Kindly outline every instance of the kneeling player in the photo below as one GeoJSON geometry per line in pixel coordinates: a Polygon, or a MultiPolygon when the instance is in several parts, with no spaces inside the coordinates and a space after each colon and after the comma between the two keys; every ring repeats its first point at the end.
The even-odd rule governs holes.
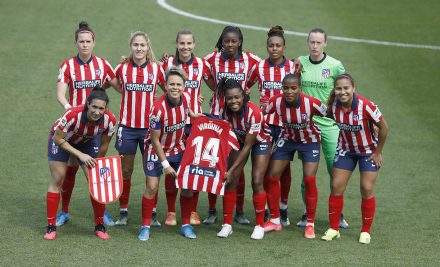
{"type": "MultiPolygon", "coordinates": [[[[57,235],[55,223],[56,223],[56,215],[60,199],[60,189],[66,174],[67,164],[70,155],[76,156],[86,174],[85,168],[92,168],[96,163],[95,157],[103,157],[106,153],[111,139],[114,133],[115,129],[116,120],[114,116],[107,108],[109,100],[105,92],[102,88],[95,88],[88,97],[86,105],[82,105],[68,109],[64,114],[62,118],[58,119],[50,134],[48,144],[48,160],[52,178],[49,184],[46,200],[47,204],[47,213],[48,227],[43,239],[50,240],[55,239],[57,235]],[[96,136],[102,135],[100,147],[96,138],[96,136]]],[[[105,205],[99,203],[90,197],[94,211],[95,223],[95,233],[99,239],[108,239],[109,235],[106,232],[103,224],[103,220],[105,205]]]]}

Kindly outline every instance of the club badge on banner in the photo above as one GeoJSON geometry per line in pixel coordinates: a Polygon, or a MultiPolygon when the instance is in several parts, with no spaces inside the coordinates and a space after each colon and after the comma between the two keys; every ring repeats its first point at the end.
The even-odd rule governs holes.
{"type": "Polygon", "coordinates": [[[103,204],[107,204],[112,203],[119,199],[122,193],[123,187],[123,183],[121,167],[121,163],[120,156],[107,156],[109,157],[96,158],[97,163],[94,168],[88,169],[89,185],[89,190],[92,197],[98,202],[103,204]]]}

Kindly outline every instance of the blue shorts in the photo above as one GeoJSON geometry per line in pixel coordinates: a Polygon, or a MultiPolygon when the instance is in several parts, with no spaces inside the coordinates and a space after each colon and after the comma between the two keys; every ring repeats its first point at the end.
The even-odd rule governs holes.
{"type": "Polygon", "coordinates": [[[136,154],[137,149],[138,145],[142,154],[144,153],[144,142],[148,129],[149,128],[131,128],[120,125],[118,128],[115,145],[116,150],[121,154],[125,154],[132,155],[136,154]]]}
{"type": "MultiPolygon", "coordinates": [[[[48,140],[48,161],[55,161],[67,163],[69,158],[71,154],[65,150],[61,148],[53,142],[53,133],[51,133],[48,140]]],[[[95,138],[83,144],[70,144],[75,148],[83,153],[87,154],[95,159],[99,151],[99,141],[101,140],[95,137],[95,138]]],[[[78,159],[79,164],[81,165],[84,163],[78,159]]]]}
{"type": "Polygon", "coordinates": [[[188,139],[192,128],[192,124],[186,124],[185,129],[185,133],[184,131],[186,139],[188,139]]]}
{"type": "MultiPolygon", "coordinates": [[[[144,166],[144,171],[145,175],[150,176],[159,177],[162,173],[163,168],[161,162],[160,163],[156,154],[147,154],[149,155],[145,155],[144,166]]],[[[170,164],[171,167],[177,172],[181,162],[183,156],[183,152],[173,156],[166,157],[166,158],[170,164]]]]}
{"type": "Polygon", "coordinates": [[[269,124],[269,125],[271,132],[272,139],[273,143],[276,143],[277,142],[282,129],[282,127],[281,126],[269,124]]]}
{"type": "Polygon", "coordinates": [[[378,170],[377,166],[376,165],[373,160],[366,161],[372,155],[370,154],[349,153],[347,152],[341,151],[337,151],[335,154],[333,165],[334,168],[342,169],[350,171],[353,171],[355,168],[358,161],[359,163],[359,171],[362,172],[366,171],[373,172],[377,172],[378,170]]]}
{"type": "Polygon", "coordinates": [[[303,144],[304,143],[299,143],[289,140],[279,139],[273,149],[272,153],[271,160],[286,160],[293,161],[294,155],[297,150],[300,156],[303,162],[320,162],[320,143],[316,142],[303,144]]]}
{"type": "MultiPolygon", "coordinates": [[[[254,144],[251,149],[251,156],[262,155],[266,155],[270,154],[271,150],[271,143],[269,142],[260,142],[254,144]]],[[[240,143],[240,150],[243,148],[244,144],[240,143]]]]}

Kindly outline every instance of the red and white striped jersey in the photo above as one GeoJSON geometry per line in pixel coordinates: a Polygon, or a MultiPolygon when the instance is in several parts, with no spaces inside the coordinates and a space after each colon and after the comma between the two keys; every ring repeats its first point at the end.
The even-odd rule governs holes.
{"type": "Polygon", "coordinates": [[[222,118],[226,120],[232,124],[233,130],[241,144],[245,144],[244,143],[247,134],[255,135],[257,139],[255,143],[264,142],[271,142],[270,130],[269,126],[265,122],[264,117],[260,108],[254,103],[249,101],[246,106],[243,110],[241,114],[230,113],[225,110],[222,114],[222,118]]]}
{"type": "Polygon", "coordinates": [[[232,149],[239,151],[240,146],[229,122],[223,120],[210,118],[205,116],[193,120],[191,134],[186,142],[186,146],[181,163],[180,167],[177,173],[176,184],[177,188],[189,189],[207,192],[219,195],[224,195],[224,185],[222,181],[227,168],[227,159],[232,149]]]}
{"type": "MultiPolygon", "coordinates": [[[[239,81],[242,87],[248,95],[250,91],[247,85],[250,77],[250,71],[254,65],[261,61],[259,57],[249,52],[243,52],[237,55],[237,57],[233,59],[228,59],[226,55],[222,52],[214,51],[205,57],[205,58],[211,66],[213,76],[214,76],[215,85],[217,86],[219,80],[225,77],[233,79],[239,81]]],[[[217,115],[221,114],[224,106],[224,100],[222,97],[218,97],[216,92],[214,92],[212,102],[211,101],[210,113],[217,115]]]]}
{"type": "Polygon", "coordinates": [[[105,81],[109,81],[115,78],[115,74],[109,63],[104,59],[94,56],[87,62],[83,62],[78,55],[67,60],[62,63],[59,70],[58,81],[67,84],[69,88],[69,104],[72,106],[84,105],[88,96],[95,86],[101,86],[105,81]]]}
{"type": "Polygon", "coordinates": [[[122,96],[120,108],[119,125],[123,125],[132,128],[149,128],[149,116],[152,105],[157,93],[157,84],[164,85],[164,72],[161,66],[155,63],[145,63],[138,67],[134,62],[131,61],[127,63],[118,65],[115,70],[116,75],[122,86],[122,96]]]}
{"type": "Polygon", "coordinates": [[[314,115],[322,116],[326,116],[327,107],[322,102],[315,98],[304,94],[300,94],[295,104],[291,105],[284,100],[284,96],[282,95],[275,96],[269,100],[269,104],[265,107],[268,114],[275,113],[281,118],[283,126],[279,139],[291,140],[295,142],[302,143],[321,142],[320,133],[320,129],[312,119],[314,115]]]}
{"type": "MultiPolygon", "coordinates": [[[[282,94],[282,81],[284,77],[288,74],[293,73],[297,73],[299,67],[293,63],[293,61],[284,58],[282,63],[279,65],[274,65],[268,58],[254,65],[251,71],[250,82],[253,83],[258,82],[259,89],[260,93],[260,104],[264,109],[264,106],[268,104],[270,98],[277,95],[282,94]]],[[[271,125],[282,126],[280,119],[275,112],[266,116],[266,122],[271,125]]]]}
{"type": "Polygon", "coordinates": [[[185,138],[184,132],[190,106],[190,95],[184,92],[181,97],[181,102],[177,105],[173,105],[166,94],[165,94],[155,101],[152,108],[150,118],[150,128],[146,135],[145,146],[146,144],[145,150],[148,155],[156,154],[153,148],[150,137],[150,130],[160,130],[161,132],[159,140],[161,144],[166,157],[175,155],[185,150],[184,140],[185,138]]]}
{"type": "MultiPolygon", "coordinates": [[[[202,113],[202,108],[198,101],[198,97],[202,94],[201,93],[202,80],[208,80],[212,78],[211,70],[211,66],[205,59],[193,56],[189,61],[185,63],[178,61],[178,67],[182,68],[186,73],[188,77],[185,83],[185,92],[189,93],[191,97],[191,110],[196,113],[202,113]]],[[[170,56],[166,62],[162,66],[164,70],[173,65],[174,56],[170,56]]],[[[189,117],[188,123],[191,123],[191,119],[189,117]]]]}
{"type": "Polygon", "coordinates": [[[54,131],[57,129],[68,134],[64,139],[72,144],[82,144],[87,142],[95,137],[99,135],[103,135],[112,136],[115,131],[116,119],[114,115],[107,109],[105,111],[102,118],[101,118],[96,122],[90,122],[87,117],[87,111],[85,110],[85,106],[81,105],[68,109],[63,115],[63,116],[56,121],[52,130],[54,131]]]}
{"type": "Polygon", "coordinates": [[[382,120],[382,114],[376,105],[369,100],[357,94],[354,94],[352,104],[350,110],[344,111],[341,102],[336,100],[332,106],[333,117],[340,130],[337,150],[346,152],[366,154],[375,152],[377,145],[377,133],[373,125],[376,124],[382,120]]]}

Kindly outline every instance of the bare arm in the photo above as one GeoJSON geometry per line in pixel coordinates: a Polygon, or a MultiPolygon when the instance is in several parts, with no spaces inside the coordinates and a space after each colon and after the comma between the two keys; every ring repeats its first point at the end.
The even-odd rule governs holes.
{"type": "Polygon", "coordinates": [[[109,83],[118,93],[122,94],[122,88],[120,83],[118,79],[116,78],[115,78],[111,80],[110,79],[109,83]]]}
{"type": "Polygon", "coordinates": [[[71,154],[75,156],[84,163],[87,167],[91,168],[95,166],[96,162],[94,158],[87,154],[83,153],[75,148],[68,142],[64,139],[67,135],[68,134],[58,129],[56,129],[53,139],[54,143],[58,145],[58,146],[71,154]]]}
{"type": "Polygon", "coordinates": [[[57,85],[57,100],[61,106],[65,109],[67,109],[71,107],[66,97],[67,88],[68,86],[67,84],[62,82],[58,82],[57,85]]]}
{"type": "Polygon", "coordinates": [[[239,150],[239,154],[238,154],[237,158],[232,165],[225,174],[223,180],[229,183],[232,179],[232,175],[237,168],[245,161],[248,159],[251,150],[256,141],[256,136],[251,134],[247,134],[245,140],[243,148],[239,150]]]}
{"type": "Polygon", "coordinates": [[[376,150],[367,160],[373,160],[376,164],[379,169],[383,164],[382,157],[382,152],[388,133],[388,126],[385,120],[383,118],[377,125],[379,129],[378,136],[378,142],[376,150]]]}
{"type": "Polygon", "coordinates": [[[163,167],[165,163],[165,167],[163,168],[165,176],[166,175],[172,175],[173,177],[177,177],[177,173],[176,172],[171,166],[166,166],[167,162],[169,164],[166,158],[165,153],[160,142],[160,137],[161,131],[159,130],[150,129],[151,139],[154,151],[155,151],[159,161],[160,161],[163,167]]]}

